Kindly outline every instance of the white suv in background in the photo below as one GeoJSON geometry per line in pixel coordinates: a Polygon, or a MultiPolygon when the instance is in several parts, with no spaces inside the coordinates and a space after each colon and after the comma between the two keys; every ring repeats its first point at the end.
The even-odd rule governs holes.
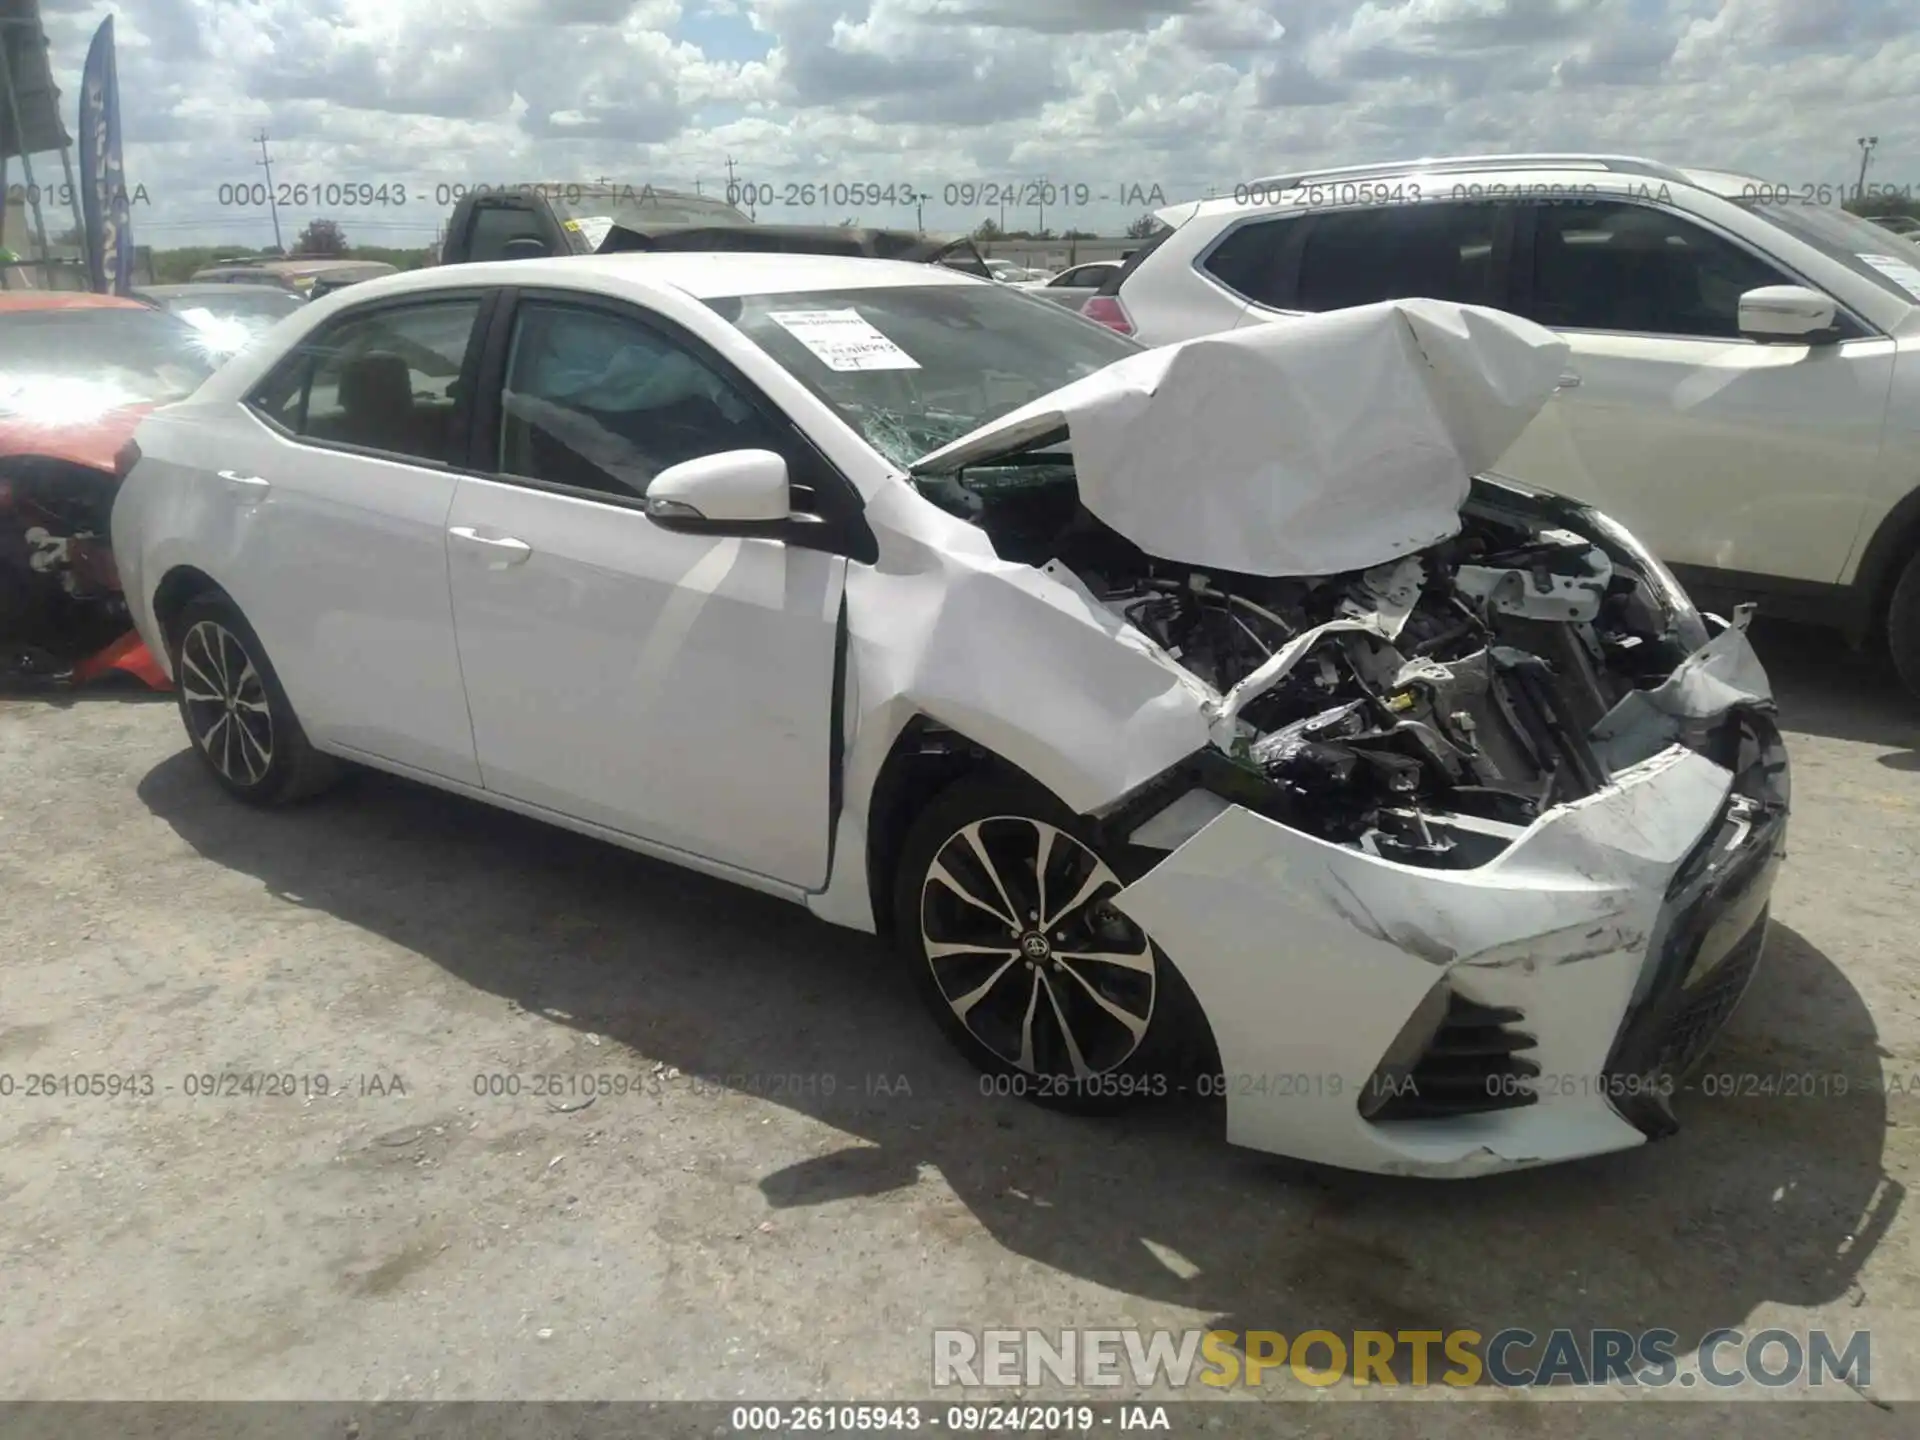
{"type": "Polygon", "coordinates": [[[1548,325],[1571,343],[1572,359],[1560,393],[1497,466],[1501,473],[1598,504],[1652,544],[1704,605],[1760,600],[1762,612],[1839,627],[1856,646],[1884,632],[1902,680],[1920,694],[1920,247],[1835,207],[1842,186],[1788,188],[1748,176],[1613,156],[1531,155],[1430,160],[1283,176],[1238,187],[1235,196],[1163,209],[1166,225],[1082,313],[1156,346],[1246,325],[1395,298],[1426,297],[1494,306],[1548,325]]]}

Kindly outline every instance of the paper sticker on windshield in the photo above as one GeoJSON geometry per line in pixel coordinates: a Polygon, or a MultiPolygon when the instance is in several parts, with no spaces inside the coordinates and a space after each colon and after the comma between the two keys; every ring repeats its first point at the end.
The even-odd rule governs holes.
{"type": "Polygon", "coordinates": [[[575,230],[582,235],[592,250],[597,251],[608,235],[613,225],[612,217],[602,216],[590,216],[567,222],[568,228],[575,230]]]}
{"type": "Polygon", "coordinates": [[[1860,259],[1906,290],[1915,300],[1920,300],[1920,269],[1908,262],[1893,256],[1869,253],[1859,255],[1860,259]]]}
{"type": "Polygon", "coordinates": [[[769,318],[783,327],[820,360],[834,371],[903,370],[920,369],[920,364],[867,321],[853,308],[848,309],[769,312],[769,318]]]}

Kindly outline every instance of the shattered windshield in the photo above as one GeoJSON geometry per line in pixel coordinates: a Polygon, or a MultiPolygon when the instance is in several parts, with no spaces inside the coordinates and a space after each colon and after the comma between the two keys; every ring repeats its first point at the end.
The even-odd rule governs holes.
{"type": "Polygon", "coordinates": [[[1054,304],[984,283],[886,287],[729,297],[707,302],[850,423],[881,454],[901,466],[1055,389],[1138,352],[1141,346],[1054,304]]]}

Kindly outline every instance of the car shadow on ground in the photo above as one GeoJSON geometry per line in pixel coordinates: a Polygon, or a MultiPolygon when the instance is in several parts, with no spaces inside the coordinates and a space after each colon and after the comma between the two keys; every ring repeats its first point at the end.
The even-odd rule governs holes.
{"type": "MultiPolygon", "coordinates": [[[[786,904],[456,797],[372,773],[297,811],[261,814],[227,801],[185,751],[150,771],[139,787],[144,802],[207,859],[257,878],[273,893],[409,947],[471,986],[694,1075],[758,1092],[843,1132],[843,1149],[758,1177],[768,1207],[830,1206],[914,1185],[930,1166],[1002,1247],[1113,1290],[1197,1309],[1232,1331],[1501,1329],[1610,1326],[1675,1330],[1681,1355],[1717,1326],[1741,1326],[1760,1304],[1823,1305],[1844,1299],[1903,1196],[1881,1164],[1887,1112],[1874,1025],[1859,995],[1828,956],[1785,925],[1713,1067],[1730,1075],[1808,1070],[1848,1076],[1848,1092],[1684,1094],[1680,1136],[1622,1155],[1480,1181],[1426,1182],[1333,1172],[1227,1147],[1218,1103],[1179,1100],[1131,1117],[1087,1121],[996,1096],[945,1046],[892,958],[874,938],[828,927],[786,904]]],[[[1011,1309],[963,1317],[968,1325],[1020,1326],[1011,1309]]],[[[951,1244],[973,1230],[957,1213],[951,1244]]]]}
{"type": "Polygon", "coordinates": [[[1920,699],[1907,693],[1893,674],[1890,658],[1879,647],[1854,652],[1830,631],[1785,622],[1756,620],[1751,632],[1754,646],[1772,681],[1785,726],[1790,730],[1885,748],[1877,763],[1889,769],[1920,771],[1920,699]]]}

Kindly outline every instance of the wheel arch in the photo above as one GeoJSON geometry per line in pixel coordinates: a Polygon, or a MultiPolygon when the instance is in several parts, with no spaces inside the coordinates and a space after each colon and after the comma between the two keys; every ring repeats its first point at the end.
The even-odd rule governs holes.
{"type": "Polygon", "coordinates": [[[1886,613],[1893,591],[1908,560],[1920,550],[1920,485],[1915,485],[1883,516],[1866,546],[1852,584],[1855,601],[1849,623],[1849,639],[1858,645],[1884,632],[1886,613]]]}
{"type": "Polygon", "coordinates": [[[868,892],[877,934],[890,938],[894,932],[894,872],[905,839],[915,820],[936,795],[965,776],[995,773],[1039,784],[1030,775],[985,746],[919,712],[901,728],[879,770],[868,801],[865,856],[868,892]]]}
{"type": "MultiPolygon", "coordinates": [[[[907,837],[926,808],[951,787],[965,780],[1012,783],[1051,796],[1069,812],[1077,814],[1046,783],[989,747],[923,713],[916,713],[898,734],[876,778],[867,814],[867,881],[876,933],[891,946],[900,940],[899,917],[895,912],[896,872],[907,837]]],[[[1176,961],[1156,944],[1177,1037],[1164,1058],[1170,1078],[1180,1085],[1194,1075],[1219,1068],[1219,1048],[1211,1020],[1176,961]]],[[[1158,798],[1148,798],[1145,790],[1101,811],[1080,814],[1093,825],[1092,845],[1101,852],[1133,828],[1132,814],[1143,802],[1148,812],[1159,810],[1186,787],[1176,781],[1170,791],[1163,782],[1176,776],[1171,772],[1154,783],[1158,798]],[[1122,818],[1117,830],[1110,824],[1114,815],[1122,818]]],[[[1106,853],[1101,857],[1120,869],[1123,886],[1141,878],[1106,853]]],[[[1151,867],[1164,857],[1129,848],[1131,859],[1151,867]]]]}
{"type": "Polygon", "coordinates": [[[153,591],[152,613],[162,639],[170,649],[175,637],[175,625],[180,615],[192,600],[204,594],[216,594],[231,600],[226,591],[205,572],[191,565],[179,564],[169,569],[153,591]]]}

